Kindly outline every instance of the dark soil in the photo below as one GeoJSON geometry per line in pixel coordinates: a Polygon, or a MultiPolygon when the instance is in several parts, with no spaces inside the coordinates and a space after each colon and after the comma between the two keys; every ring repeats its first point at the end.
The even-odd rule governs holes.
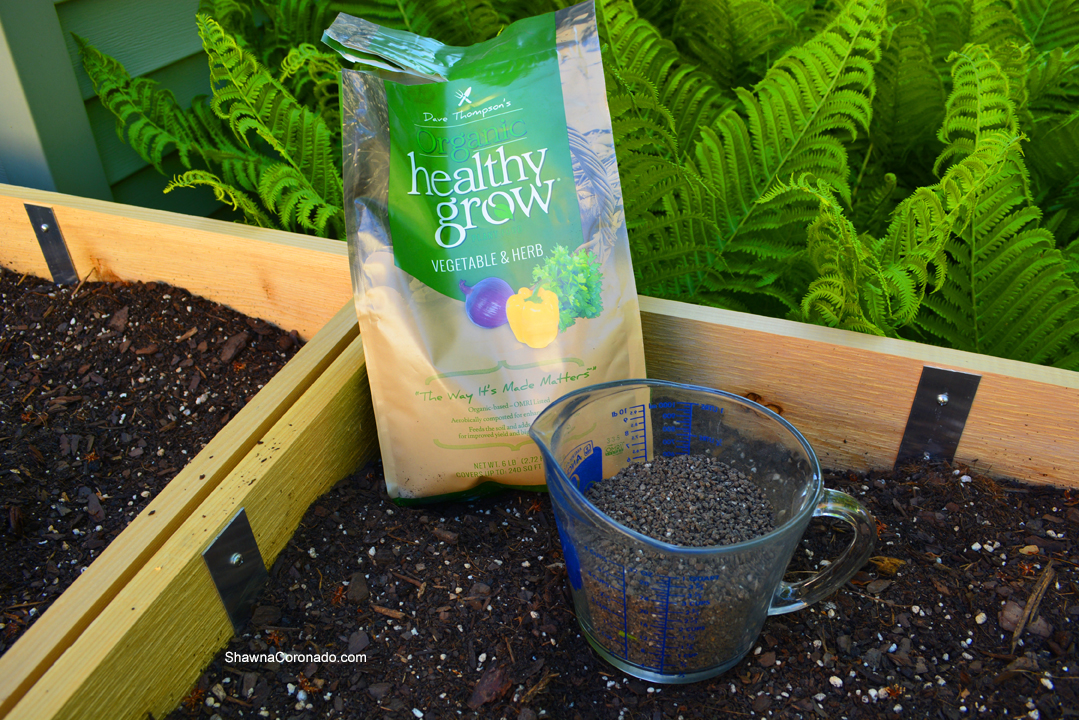
{"type": "MultiPolygon", "coordinates": [[[[775,718],[1057,718],[1079,714],[1075,622],[1079,617],[1078,549],[1079,493],[992,480],[967,468],[939,464],[864,475],[828,472],[825,484],[852,493],[876,515],[880,534],[876,557],[839,592],[805,611],[770,618],[747,657],[719,678],[685,686],[655,685],[629,678],[599,659],[578,631],[548,496],[514,492],[475,502],[402,509],[387,500],[378,465],[345,480],[311,507],[295,536],[274,564],[250,626],[219,655],[172,717],[273,718],[664,718],[770,717],[775,718]],[[258,657],[279,651],[300,655],[337,654],[337,661],[258,657]]],[[[186,435],[189,421],[214,433],[266,378],[248,381],[244,372],[275,349],[261,350],[250,325],[187,321],[186,305],[202,308],[201,301],[158,286],[82,288],[74,299],[47,286],[28,296],[6,276],[2,295],[19,292],[21,304],[35,303],[36,320],[2,325],[3,412],[18,411],[2,427],[7,563],[3,630],[16,637],[37,602],[48,601],[100,548],[84,547],[92,535],[103,541],[138,508],[209,438],[186,435]],[[126,353],[119,353],[122,337],[97,338],[114,312],[127,303],[134,322],[136,302],[120,292],[157,292],[156,312],[175,322],[158,335],[132,337],[126,353]],[[226,379],[210,408],[170,414],[169,405],[191,409],[194,396],[173,376],[188,354],[206,375],[194,397],[207,389],[215,356],[226,379]],[[59,334],[72,353],[59,358],[45,338],[20,343],[35,323],[55,331],[61,322],[84,331],[59,334]],[[246,330],[252,340],[235,362],[221,363],[215,343],[246,330]],[[89,518],[91,499],[79,503],[78,486],[88,487],[106,514],[100,522],[89,518]],[[69,322],[76,309],[111,297],[110,304],[69,322]],[[92,468],[82,438],[94,435],[99,466],[92,468]],[[195,348],[174,338],[197,326],[195,348]],[[145,403],[131,393],[136,385],[153,386],[145,403]],[[76,430],[78,410],[98,426],[76,430]],[[112,486],[127,468],[135,487],[112,486]],[[129,423],[155,413],[136,434],[129,423]],[[75,554],[58,562],[59,554],[64,543],[75,554]],[[158,352],[132,355],[153,342],[158,352]],[[72,454],[72,434],[81,435],[77,454],[72,454]],[[165,364],[151,373],[147,366],[153,358],[165,364]],[[50,403],[51,398],[73,396],[82,400],[50,403]],[[85,365],[106,382],[97,385],[85,365]],[[49,552],[31,556],[40,542],[49,552]]],[[[812,526],[791,567],[793,579],[839,553],[847,541],[841,529],[822,523],[812,526]]]]}
{"type": "Polygon", "coordinates": [[[176,288],[154,284],[91,283],[65,288],[0,268],[0,515],[0,604],[0,652],[4,652],[73,580],[211,438],[296,353],[297,337],[176,288]]]}
{"type": "MultiPolygon", "coordinates": [[[[876,515],[881,533],[876,556],[851,582],[827,600],[797,613],[769,618],[748,656],[721,677],[691,685],[655,685],[630,678],[599,659],[578,631],[548,496],[515,492],[475,502],[402,509],[388,501],[377,466],[344,481],[313,505],[288,547],[276,561],[251,627],[220,653],[175,716],[406,718],[683,718],[758,717],[787,718],[1058,718],[1079,713],[1074,623],[1079,613],[1074,533],[1079,529],[1079,497],[1056,489],[997,482],[963,469],[939,465],[866,475],[828,473],[825,484],[852,493],[876,515]],[[338,655],[337,661],[263,662],[250,656],[277,652],[338,655]],[[1014,641],[1016,623],[1028,606],[1033,610],[1014,641]]],[[[794,572],[809,570],[839,553],[848,539],[823,523],[813,526],[796,555],[794,572]]]]}

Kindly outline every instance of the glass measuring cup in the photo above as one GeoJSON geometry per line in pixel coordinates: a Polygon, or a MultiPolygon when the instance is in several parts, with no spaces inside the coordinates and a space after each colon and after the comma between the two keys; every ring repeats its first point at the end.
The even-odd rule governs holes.
{"type": "Polygon", "coordinates": [[[656,683],[689,683],[715,676],[735,665],[752,646],[767,616],[799,610],[827,596],[851,578],[870,556],[876,539],[875,521],[862,505],[847,494],[824,488],[817,459],[807,440],[786,420],[755,402],[722,391],[655,380],[628,380],[595,385],[572,392],[550,404],[534,421],[529,432],[541,449],[547,482],[564,553],[577,618],[588,642],[608,662],[630,675],[656,683]],[[584,494],[596,482],[595,491],[603,492],[603,482],[629,463],[651,461],[656,455],[712,456],[746,475],[763,493],[774,511],[774,529],[765,535],[733,545],[701,547],[676,546],[644,535],[602,514],[584,494]],[[786,568],[812,517],[838,518],[851,526],[853,538],[847,549],[820,572],[793,584],[783,581],[786,568]]]}

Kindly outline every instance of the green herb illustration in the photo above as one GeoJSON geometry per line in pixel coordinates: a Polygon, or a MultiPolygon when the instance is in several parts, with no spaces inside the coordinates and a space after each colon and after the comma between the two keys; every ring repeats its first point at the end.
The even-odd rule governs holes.
{"type": "MultiPolygon", "coordinates": [[[[1075,0],[596,0],[606,80],[637,288],[643,294],[915,340],[1076,370],[1079,366],[1079,8],[1075,0]]],[[[203,19],[203,40],[216,70],[215,100],[181,109],[168,91],[127,75],[119,64],[84,48],[84,62],[105,105],[116,114],[121,135],[155,167],[172,151],[193,169],[184,183],[209,182],[256,224],[339,237],[340,187],[320,180],[340,173],[340,118],[336,116],[336,60],[313,43],[337,10],[462,46],[493,37],[509,22],[566,5],[558,0],[434,0],[428,3],[237,0],[202,0],[199,11],[220,25],[220,35],[203,19]],[[236,55],[226,37],[261,66],[248,82],[223,71],[236,55]],[[217,96],[231,87],[253,102],[237,115],[217,96]],[[288,102],[287,95],[310,112],[263,115],[257,110],[288,102]]],[[[573,289],[560,289],[564,324],[598,310],[573,289]]]]}
{"type": "Polygon", "coordinates": [[[572,254],[563,246],[557,245],[545,262],[533,269],[533,279],[537,286],[545,287],[555,293],[559,300],[559,333],[575,324],[577,318],[596,318],[602,311],[602,274],[599,270],[599,262],[589,250],[579,250],[572,254]]]}

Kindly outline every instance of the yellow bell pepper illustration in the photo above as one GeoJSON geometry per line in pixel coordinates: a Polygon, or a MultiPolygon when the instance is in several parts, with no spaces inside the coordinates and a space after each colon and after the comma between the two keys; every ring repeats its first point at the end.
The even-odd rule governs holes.
{"type": "Polygon", "coordinates": [[[559,301],[557,295],[541,286],[534,294],[531,289],[524,287],[516,294],[506,300],[506,315],[511,329],[517,340],[533,348],[543,348],[550,344],[558,334],[559,322],[559,301]]]}

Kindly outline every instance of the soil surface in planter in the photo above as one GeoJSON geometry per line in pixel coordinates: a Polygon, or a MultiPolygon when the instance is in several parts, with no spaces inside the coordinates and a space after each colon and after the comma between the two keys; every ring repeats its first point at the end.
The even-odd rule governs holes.
{"type": "MultiPolygon", "coordinates": [[[[876,517],[880,534],[875,557],[841,591],[804,611],[769,618],[748,656],[721,677],[691,685],[656,685],[631,678],[602,661],[579,633],[548,495],[513,492],[479,501],[408,508],[393,505],[377,465],[344,481],[312,506],[293,539],[277,559],[250,626],[221,652],[172,717],[356,718],[659,719],[734,718],[1057,718],[1079,712],[1075,622],[1079,618],[1075,534],[1079,528],[1079,493],[995,481],[962,467],[935,465],[871,474],[827,473],[826,485],[855,495],[876,517]]],[[[814,521],[791,566],[791,580],[818,569],[849,544],[843,526],[814,521]]]]}
{"type": "Polygon", "coordinates": [[[0,524],[0,604],[0,652],[4,652],[75,578],[299,348],[296,336],[177,288],[156,284],[91,283],[64,288],[0,268],[0,524]]]}
{"type": "MultiPolygon", "coordinates": [[[[808,610],[768,619],[758,641],[745,659],[719,678],[687,686],[655,685],[630,678],[599,659],[579,633],[548,496],[513,492],[475,502],[402,509],[388,500],[377,464],[346,479],[311,506],[296,535],[275,562],[251,624],[216,657],[172,718],[567,718],[654,719],[743,717],[784,718],[1059,718],[1079,713],[1075,624],[1079,616],[1078,493],[991,480],[966,468],[935,465],[872,474],[826,473],[826,485],[852,493],[877,516],[880,538],[875,557],[846,587],[808,610]],[[337,662],[291,656],[337,654],[337,662]],[[282,651],[279,660],[249,659],[282,651]]],[[[159,488],[244,404],[293,350],[275,348],[283,335],[176,289],[150,285],[84,287],[76,293],[0,273],[1,432],[4,514],[3,635],[10,642],[159,488]],[[229,339],[247,331],[247,348],[225,362],[220,357],[229,339]],[[109,323],[126,304],[129,318],[122,334],[110,335],[109,323]],[[11,303],[29,308],[27,320],[11,319],[11,303]],[[161,321],[158,333],[140,333],[161,321]],[[250,376],[264,360],[266,373],[250,376]]],[[[841,527],[813,525],[792,564],[792,580],[818,568],[847,544],[841,527]]]]}

